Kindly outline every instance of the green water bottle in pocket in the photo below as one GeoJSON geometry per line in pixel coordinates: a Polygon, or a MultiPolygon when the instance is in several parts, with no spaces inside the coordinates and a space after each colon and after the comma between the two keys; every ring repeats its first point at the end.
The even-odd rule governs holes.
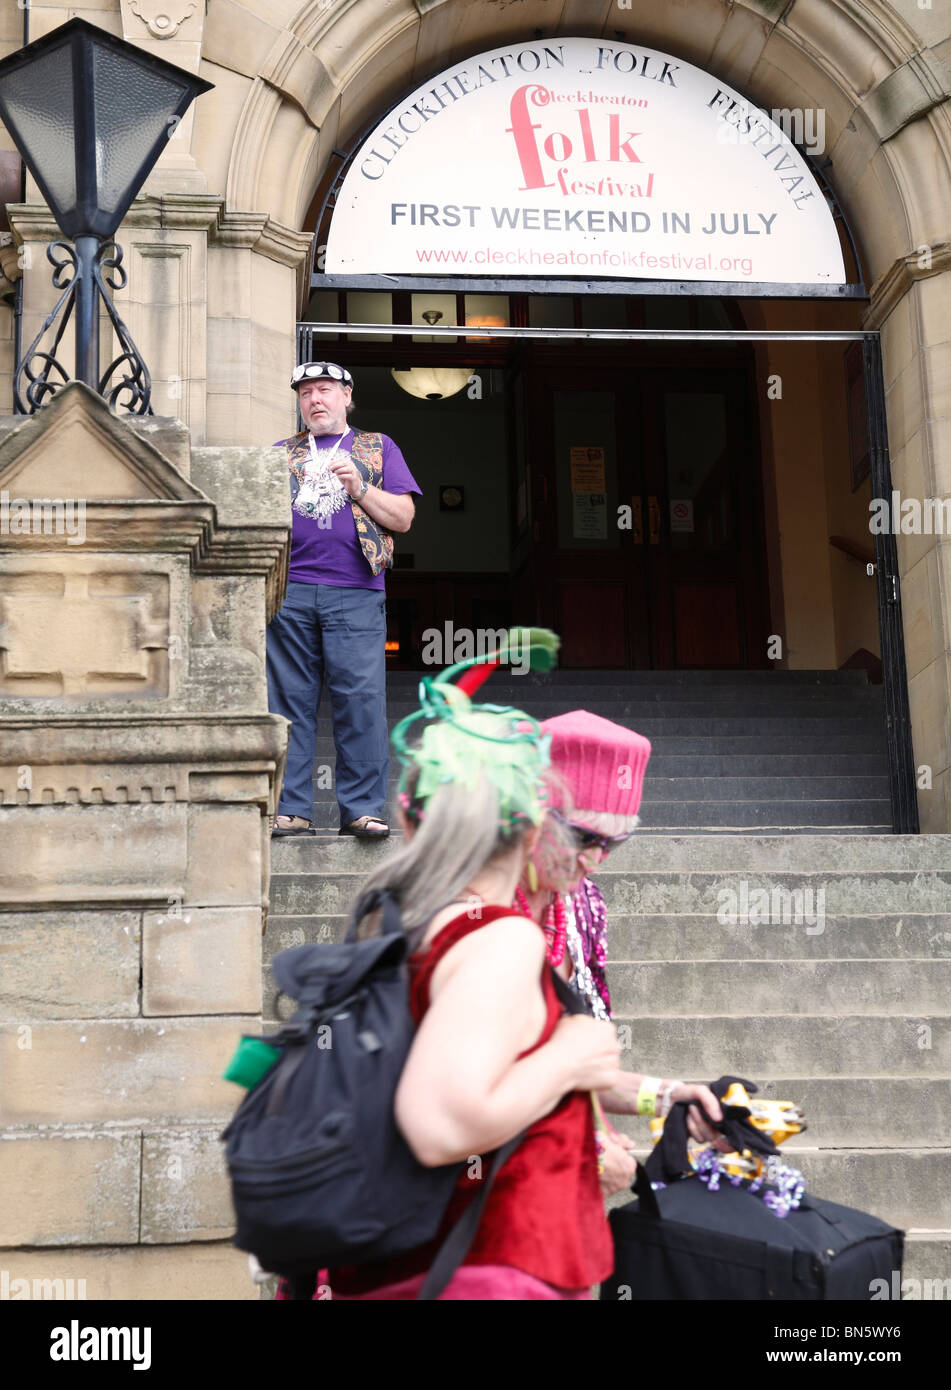
{"type": "Polygon", "coordinates": [[[281,1056],[281,1049],[272,1046],[259,1038],[244,1036],[241,1040],[224,1073],[222,1078],[251,1090],[259,1083],[281,1056]]]}

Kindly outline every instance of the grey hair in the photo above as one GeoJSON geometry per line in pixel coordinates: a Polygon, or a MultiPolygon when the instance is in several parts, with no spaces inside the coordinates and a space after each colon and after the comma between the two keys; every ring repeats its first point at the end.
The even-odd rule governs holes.
{"type": "MultiPolygon", "coordinates": [[[[425,811],[411,840],[389,858],[365,880],[358,896],[356,911],[361,918],[360,904],[376,893],[384,890],[399,904],[404,928],[411,932],[425,926],[439,910],[456,900],[463,901],[470,896],[470,882],[487,866],[519,849],[532,822],[523,819],[512,824],[501,820],[498,793],[487,777],[479,774],[470,787],[451,781],[440,787],[426,802],[425,811]]],[[[573,862],[574,851],[565,837],[560,847],[566,863],[573,862]]],[[[410,792],[415,778],[408,780],[410,792]]]]}

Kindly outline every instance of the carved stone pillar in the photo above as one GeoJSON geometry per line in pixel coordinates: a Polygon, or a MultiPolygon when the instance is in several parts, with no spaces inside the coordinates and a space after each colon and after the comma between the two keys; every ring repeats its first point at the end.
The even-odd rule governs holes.
{"type": "Polygon", "coordinates": [[[258,1029],[261,1006],[260,945],[269,884],[268,827],[285,758],[286,722],[267,712],[263,629],[284,591],[290,515],[283,450],[191,449],[187,430],[172,419],[117,419],[94,392],[73,382],[36,416],[0,418],[0,835],[5,873],[0,915],[0,1245],[9,1279],[83,1279],[85,1297],[253,1297],[243,1256],[229,1248],[232,1214],[217,1136],[241,1094],[220,1075],[242,1031],[258,1029]]]}

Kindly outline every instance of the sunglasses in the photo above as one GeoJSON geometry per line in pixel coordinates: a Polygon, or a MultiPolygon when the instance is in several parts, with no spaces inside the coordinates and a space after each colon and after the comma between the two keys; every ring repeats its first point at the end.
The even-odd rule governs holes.
{"type": "Polygon", "coordinates": [[[597,849],[606,855],[612,850],[629,839],[634,832],[630,831],[614,836],[605,836],[570,821],[559,811],[553,809],[548,813],[570,832],[579,854],[597,849]]]}

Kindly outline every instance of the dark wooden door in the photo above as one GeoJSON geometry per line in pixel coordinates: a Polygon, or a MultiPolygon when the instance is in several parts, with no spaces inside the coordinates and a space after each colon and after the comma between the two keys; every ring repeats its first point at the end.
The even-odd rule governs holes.
{"type": "Polygon", "coordinates": [[[766,579],[757,439],[750,381],[751,362],[719,367],[656,364],[656,360],[586,368],[534,367],[529,454],[532,478],[534,570],[539,617],[562,634],[562,664],[569,667],[744,668],[766,665],[766,579]]]}

